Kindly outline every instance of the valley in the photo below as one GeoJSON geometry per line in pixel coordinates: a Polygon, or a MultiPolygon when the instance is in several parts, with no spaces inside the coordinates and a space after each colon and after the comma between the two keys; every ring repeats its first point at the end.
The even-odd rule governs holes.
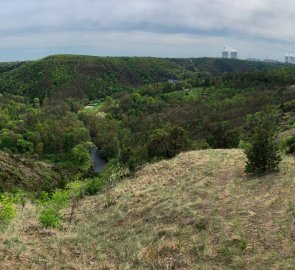
{"type": "Polygon", "coordinates": [[[289,64],[253,62],[231,59],[199,58],[100,57],[72,55],[54,55],[39,60],[0,64],[0,266],[4,269],[167,269],[295,269],[293,229],[294,231],[295,143],[295,68],[289,64]]]}

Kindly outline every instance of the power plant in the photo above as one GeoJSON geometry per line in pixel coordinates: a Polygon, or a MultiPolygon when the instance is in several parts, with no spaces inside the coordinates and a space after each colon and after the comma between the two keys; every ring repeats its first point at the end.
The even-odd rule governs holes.
{"type": "Polygon", "coordinates": [[[285,63],[290,64],[295,64],[295,56],[292,54],[287,54],[285,57],[285,63]]]}
{"type": "MultiPolygon", "coordinates": [[[[238,59],[238,54],[237,50],[233,48],[228,46],[224,46],[222,49],[222,53],[221,57],[224,59],[238,59]]],[[[255,58],[251,58],[251,54],[249,52],[249,57],[244,60],[251,61],[255,61],[259,62],[259,61],[263,62],[272,63],[282,63],[282,61],[276,60],[268,57],[268,55],[265,56],[267,57],[263,60],[264,59],[255,58]]],[[[285,56],[285,63],[295,65],[295,54],[289,53],[288,52],[285,56]]]]}
{"type": "Polygon", "coordinates": [[[225,46],[222,52],[222,58],[227,59],[237,59],[238,57],[238,52],[234,49],[226,46],[226,48],[225,46]]]}

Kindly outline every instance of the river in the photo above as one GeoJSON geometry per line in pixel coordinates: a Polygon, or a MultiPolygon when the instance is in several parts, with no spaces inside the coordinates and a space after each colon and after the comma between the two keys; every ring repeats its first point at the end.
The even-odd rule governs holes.
{"type": "Polygon", "coordinates": [[[94,170],[95,173],[101,172],[107,164],[107,160],[103,157],[100,150],[95,147],[92,147],[90,150],[90,154],[94,170]]]}

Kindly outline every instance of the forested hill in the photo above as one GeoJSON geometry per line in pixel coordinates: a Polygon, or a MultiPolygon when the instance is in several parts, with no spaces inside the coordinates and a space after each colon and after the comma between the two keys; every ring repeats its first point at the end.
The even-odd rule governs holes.
{"type": "Polygon", "coordinates": [[[224,73],[233,72],[241,72],[258,71],[274,69],[278,68],[293,67],[283,63],[275,63],[259,61],[252,61],[231,59],[213,58],[176,58],[174,59],[169,59],[169,60],[178,64],[191,71],[203,72],[207,72],[216,75],[224,73]]]}
{"type": "Polygon", "coordinates": [[[286,66],[283,64],[276,64],[257,62],[251,62],[239,60],[216,59],[212,58],[178,59],[148,58],[146,57],[102,57],[86,56],[64,55],[48,56],[41,60],[28,62],[6,63],[0,63],[0,93],[5,92],[20,95],[25,95],[33,98],[37,97],[42,99],[54,95],[64,98],[69,97],[82,98],[86,97],[91,99],[104,97],[131,88],[137,87],[145,84],[159,82],[166,82],[170,79],[179,80],[195,78],[204,73],[210,73],[214,75],[226,72],[240,72],[249,71],[266,70],[286,66]]]}
{"type": "Polygon", "coordinates": [[[103,97],[122,90],[122,88],[135,87],[147,83],[166,81],[169,79],[182,79],[185,75],[189,77],[190,72],[180,65],[164,59],[151,58],[108,57],[75,56],[69,55],[60,55],[56,56],[51,56],[38,61],[29,62],[22,65],[18,68],[6,73],[0,74],[0,92],[7,92],[15,94],[42,98],[55,94],[59,94],[66,97],[70,96],[80,98],[87,96],[91,98],[103,97]]]}

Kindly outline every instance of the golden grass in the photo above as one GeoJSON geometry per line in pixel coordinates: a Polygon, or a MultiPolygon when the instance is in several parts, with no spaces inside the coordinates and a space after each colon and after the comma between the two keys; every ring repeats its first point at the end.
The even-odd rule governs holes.
{"type": "Polygon", "coordinates": [[[206,150],[201,151],[183,153],[174,159],[145,166],[134,178],[125,180],[98,196],[85,198],[80,204],[74,216],[74,222],[69,225],[67,218],[69,210],[65,211],[65,219],[62,230],[43,230],[35,220],[35,208],[30,203],[8,231],[0,236],[0,269],[153,269],[157,270],[174,269],[295,269],[295,158],[285,156],[280,173],[256,178],[244,174],[245,157],[240,150],[206,150]]]}

